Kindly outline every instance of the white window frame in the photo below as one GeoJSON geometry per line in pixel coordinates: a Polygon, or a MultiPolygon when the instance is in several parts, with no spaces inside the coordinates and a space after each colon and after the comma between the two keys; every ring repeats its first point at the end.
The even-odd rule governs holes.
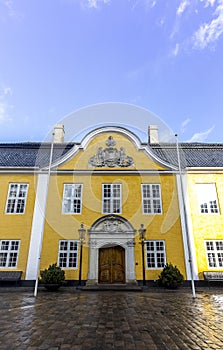
{"type": "Polygon", "coordinates": [[[206,255],[208,266],[211,269],[223,269],[223,240],[205,240],[206,255]],[[209,247],[210,249],[207,248],[209,247]]]}
{"type": "Polygon", "coordinates": [[[82,214],[82,204],[83,188],[83,184],[79,183],[68,183],[64,184],[63,194],[62,207],[62,214],[70,215],[78,215],[82,214]],[[75,211],[75,204],[74,206],[75,201],[80,201],[80,211],[75,211]],[[67,191],[68,192],[71,191],[71,195],[67,195],[67,191]],[[80,195],[77,190],[79,186],[80,190],[80,195]],[[69,209],[66,209],[66,205],[67,207],[69,209]]]}
{"type": "Polygon", "coordinates": [[[105,214],[122,214],[122,184],[120,183],[112,183],[114,184],[108,183],[104,183],[106,184],[102,184],[102,213],[105,214]],[[120,196],[115,196],[114,194],[116,186],[117,187],[119,187],[119,190],[120,196]],[[109,186],[110,188],[110,196],[106,196],[106,186],[109,186]],[[118,202],[119,202],[119,206],[116,207],[120,210],[118,210],[115,208],[115,204],[118,202]],[[110,204],[109,207],[109,208],[104,204],[110,204]]]}
{"type": "Polygon", "coordinates": [[[20,240],[14,240],[2,239],[4,240],[0,240],[0,269],[5,268],[16,268],[18,264],[19,251],[20,247],[20,240]],[[2,263],[3,261],[1,256],[3,255],[3,259],[5,260],[5,265],[3,267],[2,263]],[[12,263],[14,259],[15,263],[12,263]],[[5,255],[5,259],[4,258],[5,255]]]}
{"type": "Polygon", "coordinates": [[[142,210],[143,214],[150,215],[162,215],[163,211],[162,210],[162,200],[161,185],[159,184],[152,184],[144,183],[142,184],[141,185],[142,203],[142,210]],[[157,186],[159,190],[159,194],[158,196],[154,195],[154,187],[157,186]],[[149,188],[150,196],[145,196],[145,193],[144,188],[147,187],[149,188]],[[150,210],[146,209],[146,203],[147,201],[150,205],[151,210],[150,212],[148,211],[150,210]],[[160,209],[160,212],[157,211],[155,205],[155,201],[157,202],[160,209]]]}
{"type": "Polygon", "coordinates": [[[60,240],[58,246],[58,266],[59,266],[63,269],[77,269],[78,267],[78,241],[76,240],[60,240]],[[76,263],[71,266],[69,266],[70,264],[70,259],[73,259],[75,256],[75,259],[76,263]],[[65,259],[65,264],[62,264],[62,263],[61,259],[65,259]],[[73,244],[73,248],[72,246],[73,244]]]}
{"type": "Polygon", "coordinates": [[[29,185],[28,183],[9,183],[7,199],[6,201],[5,214],[9,215],[12,214],[25,214],[27,198],[29,185]],[[18,211],[21,205],[22,204],[23,204],[22,209],[22,211],[18,211]],[[14,187],[16,186],[17,187],[13,192],[13,185],[14,187]],[[10,204],[11,201],[14,201],[14,205],[10,204]],[[23,190],[22,188],[23,186],[27,187],[23,190]]]}
{"type": "Polygon", "coordinates": [[[166,252],[165,241],[163,240],[147,240],[146,242],[145,240],[146,258],[146,269],[151,270],[163,269],[166,263],[166,252]],[[152,254],[153,254],[154,264],[156,266],[150,267],[148,261],[152,254]],[[161,266],[159,266],[161,257],[158,255],[162,254],[162,256],[163,262],[161,266]],[[154,250],[148,249],[149,244],[153,245],[154,250]],[[162,242],[163,249],[159,249],[160,242],[161,244],[162,242]]]}
{"type": "Polygon", "coordinates": [[[197,183],[196,186],[197,193],[199,204],[199,210],[200,214],[204,215],[207,214],[213,215],[217,215],[220,213],[219,208],[217,192],[216,185],[215,183],[197,183]]]}

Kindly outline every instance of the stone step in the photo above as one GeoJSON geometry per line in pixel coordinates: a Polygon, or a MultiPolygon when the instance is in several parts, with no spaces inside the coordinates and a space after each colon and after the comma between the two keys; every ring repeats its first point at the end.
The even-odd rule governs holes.
{"type": "Polygon", "coordinates": [[[136,284],[99,284],[95,285],[87,285],[80,288],[81,290],[86,291],[132,291],[141,292],[142,290],[142,288],[136,284]]]}

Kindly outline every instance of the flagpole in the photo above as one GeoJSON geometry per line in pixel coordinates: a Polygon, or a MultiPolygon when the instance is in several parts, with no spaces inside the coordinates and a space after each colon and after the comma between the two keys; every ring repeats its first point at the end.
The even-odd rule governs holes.
{"type": "Polygon", "coordinates": [[[189,234],[188,223],[186,211],[186,207],[185,196],[183,186],[182,170],[181,165],[180,153],[179,148],[178,136],[179,135],[175,134],[176,140],[177,156],[178,162],[178,166],[180,181],[180,189],[182,198],[183,206],[183,210],[185,226],[186,235],[188,252],[188,260],[190,268],[191,281],[191,285],[193,298],[196,298],[195,283],[194,284],[193,271],[193,263],[191,249],[191,244],[189,234]]]}
{"type": "Polygon", "coordinates": [[[40,267],[40,261],[41,257],[42,245],[44,229],[46,213],[47,201],[49,185],[50,178],[51,172],[52,162],[53,154],[54,136],[54,131],[52,134],[51,146],[50,151],[49,166],[47,176],[47,180],[45,198],[43,209],[42,211],[43,219],[40,236],[39,253],[38,262],[36,278],[35,283],[34,293],[34,297],[38,296],[37,295],[38,287],[38,282],[40,267]]]}

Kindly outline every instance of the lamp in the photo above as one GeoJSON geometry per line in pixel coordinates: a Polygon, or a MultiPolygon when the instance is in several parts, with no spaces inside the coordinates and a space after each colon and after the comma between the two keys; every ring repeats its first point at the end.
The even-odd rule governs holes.
{"type": "Polygon", "coordinates": [[[138,231],[139,233],[139,238],[141,242],[142,252],[142,264],[143,280],[143,286],[147,285],[146,284],[145,279],[145,264],[144,251],[145,235],[146,229],[144,228],[144,224],[141,224],[141,225],[138,231]]]}
{"type": "Polygon", "coordinates": [[[85,224],[81,223],[80,228],[78,230],[79,235],[80,251],[80,258],[79,275],[79,279],[78,286],[81,286],[82,282],[81,276],[82,274],[82,256],[83,246],[85,242],[85,237],[86,231],[84,227],[84,225],[85,224]]]}

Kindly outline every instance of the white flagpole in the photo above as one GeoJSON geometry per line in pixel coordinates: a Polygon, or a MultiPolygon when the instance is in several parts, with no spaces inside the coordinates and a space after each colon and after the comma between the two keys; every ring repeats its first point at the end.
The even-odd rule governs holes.
{"type": "Polygon", "coordinates": [[[50,178],[51,172],[52,163],[53,153],[54,138],[54,134],[53,132],[52,137],[50,153],[49,166],[47,176],[47,182],[46,187],[45,200],[42,212],[43,218],[43,220],[40,235],[41,235],[40,239],[39,250],[39,254],[37,271],[35,283],[34,294],[35,298],[37,296],[38,286],[38,280],[40,268],[40,262],[42,247],[43,236],[44,230],[45,221],[46,213],[47,201],[49,185],[50,178]]]}
{"type": "Polygon", "coordinates": [[[191,249],[191,244],[189,234],[187,217],[186,210],[185,198],[183,186],[183,182],[182,173],[180,156],[178,139],[178,135],[176,134],[175,133],[176,141],[177,153],[178,163],[178,167],[180,179],[180,189],[182,198],[183,206],[183,211],[184,217],[185,227],[187,242],[188,253],[189,259],[188,258],[190,269],[191,281],[191,285],[193,298],[196,298],[195,286],[194,282],[193,273],[193,263],[191,249]]]}

